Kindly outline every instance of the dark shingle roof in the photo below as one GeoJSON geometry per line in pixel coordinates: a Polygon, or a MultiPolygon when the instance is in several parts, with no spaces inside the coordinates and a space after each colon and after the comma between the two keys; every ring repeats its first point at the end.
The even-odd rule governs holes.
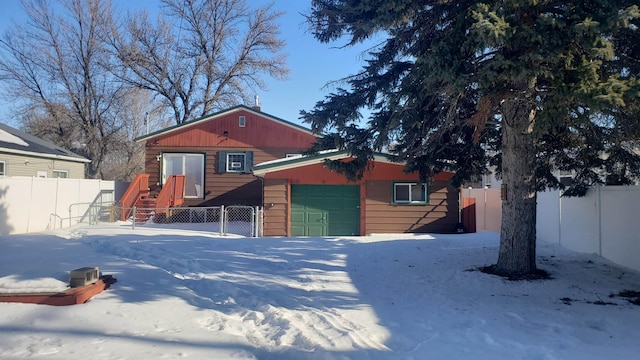
{"type": "Polygon", "coordinates": [[[4,124],[0,123],[0,152],[37,156],[49,158],[55,158],[79,162],[90,162],[90,160],[63,148],[16,129],[4,124]]]}

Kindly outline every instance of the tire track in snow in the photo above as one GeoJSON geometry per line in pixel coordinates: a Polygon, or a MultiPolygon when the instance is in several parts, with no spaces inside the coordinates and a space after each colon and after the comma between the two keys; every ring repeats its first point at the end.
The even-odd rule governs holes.
{"type": "MultiPolygon", "coordinates": [[[[156,267],[176,278],[196,296],[208,302],[199,304],[209,309],[206,315],[195,321],[200,327],[212,332],[229,332],[245,338],[247,342],[258,348],[280,351],[286,348],[304,352],[318,350],[341,351],[351,351],[360,349],[389,351],[384,344],[386,339],[378,335],[386,331],[374,322],[364,323],[360,319],[371,319],[370,311],[355,298],[337,308],[323,304],[324,298],[314,296],[314,291],[341,292],[349,291],[349,279],[336,283],[334,277],[331,282],[324,275],[324,270],[312,273],[301,281],[300,274],[296,272],[301,264],[307,266],[309,262],[269,262],[268,266],[251,269],[251,272],[271,280],[267,285],[250,283],[247,273],[227,273],[228,269],[208,266],[207,259],[201,260],[202,254],[186,253],[171,245],[165,246],[158,242],[132,241],[119,242],[108,238],[94,238],[83,240],[102,253],[113,255],[134,262],[142,263],[156,267]],[[283,296],[289,287],[296,287],[305,292],[312,290],[308,295],[295,298],[283,296]],[[278,305],[264,302],[278,300],[278,305]]],[[[336,301],[332,296],[326,301],[336,301]]]]}

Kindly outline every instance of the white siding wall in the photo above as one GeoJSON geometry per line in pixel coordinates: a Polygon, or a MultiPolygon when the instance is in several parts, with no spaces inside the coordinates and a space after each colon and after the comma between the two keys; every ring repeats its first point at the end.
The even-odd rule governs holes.
{"type": "Polygon", "coordinates": [[[47,173],[47,177],[53,177],[53,170],[64,170],[68,171],[68,178],[84,179],[85,163],[45,158],[35,157],[5,153],[0,153],[0,161],[5,161],[7,176],[37,176],[38,171],[43,171],[47,173]]]}

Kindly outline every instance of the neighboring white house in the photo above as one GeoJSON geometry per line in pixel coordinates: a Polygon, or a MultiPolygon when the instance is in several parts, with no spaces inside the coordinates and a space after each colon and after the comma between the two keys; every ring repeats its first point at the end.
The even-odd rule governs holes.
{"type": "Polygon", "coordinates": [[[0,123],[0,176],[21,176],[51,178],[74,178],[83,179],[85,175],[85,166],[90,160],[72,152],[4,124],[0,123]]]}

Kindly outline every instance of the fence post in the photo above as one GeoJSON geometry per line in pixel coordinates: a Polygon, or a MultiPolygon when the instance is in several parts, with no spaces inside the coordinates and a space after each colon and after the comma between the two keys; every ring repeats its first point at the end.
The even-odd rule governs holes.
{"type": "Polygon", "coordinates": [[[251,209],[251,220],[250,233],[250,237],[255,237],[255,210],[252,206],[251,209]]]}
{"type": "Polygon", "coordinates": [[[602,188],[600,185],[596,185],[597,195],[597,210],[598,224],[597,222],[598,230],[598,255],[602,257],[602,195],[601,190],[602,192],[602,188]]]}
{"type": "Polygon", "coordinates": [[[132,230],[135,230],[136,216],[137,208],[134,204],[132,211],[132,230]]]}
{"type": "Polygon", "coordinates": [[[219,228],[220,236],[224,236],[224,232],[225,214],[225,210],[224,205],[221,205],[220,210],[219,223],[220,221],[219,228]]]}
{"type": "Polygon", "coordinates": [[[559,190],[556,190],[558,198],[558,245],[562,246],[562,224],[563,226],[562,219],[562,201],[563,199],[561,194],[559,190]]]}
{"type": "Polygon", "coordinates": [[[260,207],[258,206],[255,207],[254,218],[255,218],[254,221],[255,227],[254,225],[255,230],[254,233],[254,237],[259,237],[259,227],[260,229],[259,221],[260,215],[259,217],[260,211],[260,207]]]}

